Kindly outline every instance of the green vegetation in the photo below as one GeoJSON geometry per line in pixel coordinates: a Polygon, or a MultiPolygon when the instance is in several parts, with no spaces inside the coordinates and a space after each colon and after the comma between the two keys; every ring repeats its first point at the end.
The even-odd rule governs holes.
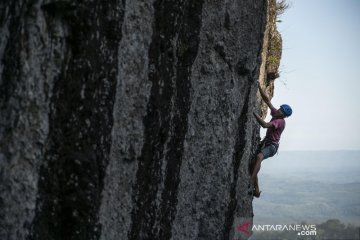
{"type": "Polygon", "coordinates": [[[281,15],[289,8],[289,4],[284,0],[277,0],[274,6],[270,8],[270,14],[269,19],[270,25],[269,40],[267,58],[266,63],[267,81],[272,81],[280,76],[279,71],[280,62],[282,53],[282,41],[281,36],[276,27],[276,22],[280,22],[279,17],[281,15]]]}

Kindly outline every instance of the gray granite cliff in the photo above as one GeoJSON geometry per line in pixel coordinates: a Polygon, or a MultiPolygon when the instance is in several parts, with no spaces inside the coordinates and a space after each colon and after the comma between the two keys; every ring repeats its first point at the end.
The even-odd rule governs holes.
{"type": "Polygon", "coordinates": [[[257,79],[272,96],[274,76],[267,60],[270,51],[273,22],[274,0],[199,0],[195,1],[183,0],[2,0],[0,6],[0,239],[9,240],[42,239],[47,240],[74,239],[95,240],[130,239],[233,239],[236,219],[252,219],[252,196],[248,195],[249,173],[248,167],[259,141],[259,128],[251,113],[261,108],[257,88],[257,79]]]}

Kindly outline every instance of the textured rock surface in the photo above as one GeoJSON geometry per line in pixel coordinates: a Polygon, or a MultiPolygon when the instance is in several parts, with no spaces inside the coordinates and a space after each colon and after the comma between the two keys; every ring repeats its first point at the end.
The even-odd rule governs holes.
{"type": "Polygon", "coordinates": [[[236,218],[252,219],[252,197],[248,195],[248,166],[258,142],[258,126],[251,115],[258,107],[256,79],[260,79],[261,85],[273,87],[268,74],[275,71],[266,64],[271,47],[272,28],[270,19],[274,4],[273,0],[212,1],[158,0],[145,1],[107,0],[56,1],[52,0],[9,0],[0,2],[0,193],[0,239],[232,239],[236,218]]]}
{"type": "MultiPolygon", "coordinates": [[[[260,69],[259,79],[260,85],[270,98],[274,95],[274,80],[280,76],[279,71],[280,62],[282,53],[282,39],[280,34],[277,29],[276,23],[279,11],[285,11],[275,1],[271,0],[268,3],[266,26],[264,37],[262,53],[262,61],[260,69]]],[[[267,113],[268,106],[263,102],[261,102],[260,112],[261,116],[266,117],[267,113]]]]}

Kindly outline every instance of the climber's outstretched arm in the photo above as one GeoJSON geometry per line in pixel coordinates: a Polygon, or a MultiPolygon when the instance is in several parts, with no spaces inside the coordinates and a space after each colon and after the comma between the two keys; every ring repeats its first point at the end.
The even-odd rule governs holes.
{"type": "Polygon", "coordinates": [[[259,91],[264,102],[268,105],[270,109],[274,109],[274,107],[268,97],[260,86],[261,85],[258,85],[259,91]]]}
{"type": "Polygon", "coordinates": [[[253,113],[258,123],[264,128],[269,128],[273,127],[273,125],[269,123],[266,122],[262,119],[261,118],[258,114],[254,113],[253,113]]]}

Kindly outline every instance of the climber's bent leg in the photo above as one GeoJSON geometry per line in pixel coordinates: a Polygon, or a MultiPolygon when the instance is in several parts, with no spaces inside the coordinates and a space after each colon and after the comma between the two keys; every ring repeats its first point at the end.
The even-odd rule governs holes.
{"type": "Polygon", "coordinates": [[[251,182],[254,187],[255,182],[255,178],[256,178],[261,166],[261,162],[265,159],[269,158],[275,155],[277,151],[277,146],[273,144],[270,144],[261,149],[261,152],[258,154],[257,155],[255,162],[252,164],[251,169],[251,182]]]}
{"type": "Polygon", "coordinates": [[[257,175],[261,167],[261,163],[264,158],[264,157],[263,153],[259,153],[256,158],[255,164],[252,172],[251,179],[252,186],[254,186],[256,182],[257,175]]]}
{"type": "Polygon", "coordinates": [[[258,177],[256,176],[255,180],[254,189],[252,189],[256,192],[254,193],[259,193],[260,192],[259,188],[258,177]]]}
{"type": "Polygon", "coordinates": [[[261,163],[263,160],[268,158],[274,156],[277,151],[277,146],[272,144],[270,144],[261,149],[261,151],[258,155],[257,153],[256,160],[252,163],[250,168],[252,169],[250,170],[251,176],[251,190],[253,194],[253,196],[258,197],[260,197],[260,192],[258,183],[258,179],[257,175],[260,170],[261,166],[261,163]]]}

